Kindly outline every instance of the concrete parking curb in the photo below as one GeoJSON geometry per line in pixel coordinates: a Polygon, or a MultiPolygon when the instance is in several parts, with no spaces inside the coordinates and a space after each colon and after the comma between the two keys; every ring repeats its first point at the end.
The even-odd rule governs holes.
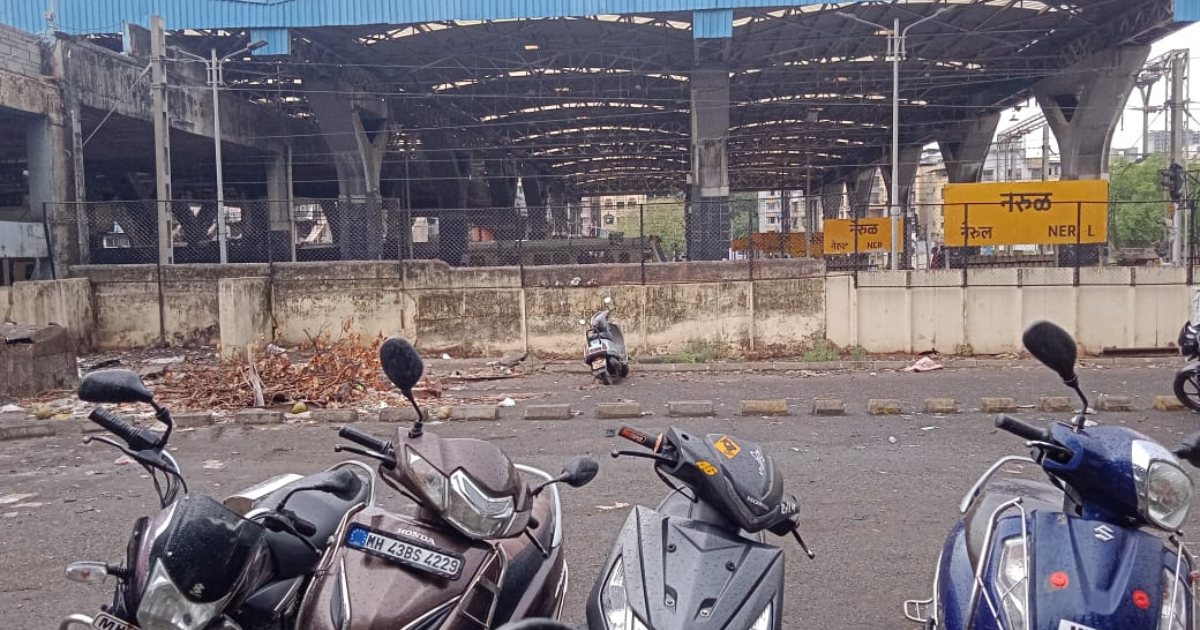
{"type": "Polygon", "coordinates": [[[284,413],[280,411],[253,408],[255,409],[244,409],[236,413],[233,417],[236,424],[247,425],[256,425],[279,424],[283,423],[284,419],[284,413]]]}
{"type": "MultiPolygon", "coordinates": [[[[919,357],[900,360],[829,361],[825,362],[783,361],[691,363],[680,363],[665,361],[631,364],[632,373],[695,372],[709,372],[714,373],[743,371],[766,372],[790,372],[809,371],[814,372],[859,370],[868,371],[904,369],[912,365],[919,357]]],[[[1031,359],[948,358],[942,362],[946,369],[1001,368],[1027,368],[1042,367],[1041,363],[1031,359]]],[[[1145,367],[1148,362],[1172,363],[1173,358],[1164,356],[1148,357],[1097,357],[1080,359],[1080,367],[1085,368],[1094,366],[1111,367],[1145,367]]],[[[573,362],[549,362],[542,364],[548,372],[589,374],[588,368],[573,362]]]]}
{"type": "Polygon", "coordinates": [[[310,418],[313,422],[331,424],[344,424],[355,423],[359,421],[359,413],[354,409],[312,409],[310,418]]]}
{"type": "Polygon", "coordinates": [[[783,399],[771,399],[767,400],[740,400],[739,415],[744,416],[783,416],[790,415],[790,409],[787,400],[783,399]]]}
{"type": "Polygon", "coordinates": [[[568,420],[572,418],[572,412],[569,404],[539,404],[526,406],[524,412],[524,419],[532,421],[549,421],[568,420]]]}
{"type": "Polygon", "coordinates": [[[1039,402],[1038,408],[1041,412],[1048,413],[1072,413],[1074,409],[1073,403],[1071,398],[1064,396],[1053,396],[1051,397],[1042,397],[1039,402]]]}
{"type": "Polygon", "coordinates": [[[816,398],[813,402],[813,415],[822,416],[843,416],[846,412],[845,405],[842,400],[833,398],[816,398]]]}
{"type": "Polygon", "coordinates": [[[183,412],[185,413],[173,414],[172,418],[177,428],[183,429],[209,426],[214,425],[213,412],[183,412]]]}
{"type": "Polygon", "coordinates": [[[610,402],[597,404],[595,410],[595,416],[600,419],[623,419],[641,417],[641,408],[640,403],[633,401],[624,401],[622,402],[610,402]]]}
{"type": "Polygon", "coordinates": [[[958,402],[951,398],[927,398],[924,402],[924,412],[928,414],[941,414],[946,415],[959,413],[958,402]]]}
{"type": "Polygon", "coordinates": [[[981,399],[980,411],[986,414],[1009,413],[1016,413],[1018,409],[1014,399],[1005,397],[987,397],[981,399]]]}
{"type": "Polygon", "coordinates": [[[451,408],[451,419],[459,421],[499,421],[499,408],[495,405],[462,405],[451,408]]]}
{"type": "Polygon", "coordinates": [[[55,426],[49,422],[40,421],[38,422],[26,422],[4,426],[0,426],[0,441],[11,441],[44,437],[52,437],[57,434],[55,426]]]}
{"type": "Polygon", "coordinates": [[[870,399],[868,402],[868,413],[871,415],[898,415],[902,413],[902,409],[900,401],[893,399],[870,399]]]}
{"type": "Polygon", "coordinates": [[[714,404],[710,399],[703,401],[678,401],[668,402],[668,417],[705,417],[715,415],[714,404]]]}
{"type": "Polygon", "coordinates": [[[1135,410],[1132,400],[1127,396],[1101,395],[1097,403],[1097,410],[1109,412],[1130,412],[1135,410]]]}
{"type": "Polygon", "coordinates": [[[1174,396],[1156,396],[1153,401],[1152,408],[1159,411],[1183,411],[1188,410],[1186,406],[1174,396]]]}

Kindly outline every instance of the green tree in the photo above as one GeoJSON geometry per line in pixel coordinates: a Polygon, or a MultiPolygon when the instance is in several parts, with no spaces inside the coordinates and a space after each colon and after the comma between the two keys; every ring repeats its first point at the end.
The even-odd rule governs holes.
{"type": "Polygon", "coordinates": [[[1164,156],[1152,156],[1144,161],[1132,162],[1122,159],[1113,164],[1110,170],[1110,193],[1112,218],[1110,239],[1116,247],[1151,247],[1165,238],[1166,203],[1161,183],[1160,172],[1167,167],[1164,156]]]}
{"type": "Polygon", "coordinates": [[[668,256],[675,252],[686,252],[686,244],[684,206],[682,202],[669,198],[648,199],[641,213],[637,208],[623,216],[616,218],[608,231],[623,232],[626,237],[635,238],[642,234],[641,218],[644,212],[645,221],[644,232],[646,237],[659,237],[662,241],[662,251],[668,256]]]}

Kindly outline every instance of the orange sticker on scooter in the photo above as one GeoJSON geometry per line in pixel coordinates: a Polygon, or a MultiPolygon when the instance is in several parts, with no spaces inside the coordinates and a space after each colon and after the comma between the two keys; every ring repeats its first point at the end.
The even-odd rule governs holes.
{"type": "Polygon", "coordinates": [[[718,450],[728,458],[732,459],[740,453],[741,449],[730,437],[726,435],[717,440],[714,445],[718,450]]]}

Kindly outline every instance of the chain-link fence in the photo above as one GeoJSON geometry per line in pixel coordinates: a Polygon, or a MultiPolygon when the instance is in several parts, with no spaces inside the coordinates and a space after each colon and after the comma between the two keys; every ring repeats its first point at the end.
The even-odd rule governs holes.
{"type": "MultiPolygon", "coordinates": [[[[1160,265],[1164,242],[1149,243],[1148,247],[1112,247],[1113,217],[1121,204],[1055,202],[1057,220],[1048,220],[1039,199],[1021,199],[999,204],[913,205],[893,222],[882,205],[822,209],[808,199],[761,195],[697,201],[664,199],[605,205],[585,203],[535,208],[416,209],[396,199],[362,200],[299,199],[289,202],[258,200],[109,201],[72,204],[55,210],[52,216],[76,216],[81,230],[79,260],[94,264],[175,263],[264,263],[359,260],[396,261],[441,260],[453,267],[514,267],[526,286],[679,282],[698,280],[801,278],[827,273],[858,273],[891,268],[893,224],[900,269],[958,270],[965,284],[983,280],[986,275],[965,273],[971,269],[1038,268],[1070,269],[1075,283],[1081,268],[1109,265],[1160,265]],[[159,225],[169,226],[169,243],[159,235],[159,225]],[[1064,219],[1061,207],[1070,205],[1075,212],[1064,219]]],[[[1191,262],[1197,263],[1197,229],[1193,220],[1186,242],[1191,262]]],[[[1161,200],[1139,205],[1162,208],[1161,200]]]]}

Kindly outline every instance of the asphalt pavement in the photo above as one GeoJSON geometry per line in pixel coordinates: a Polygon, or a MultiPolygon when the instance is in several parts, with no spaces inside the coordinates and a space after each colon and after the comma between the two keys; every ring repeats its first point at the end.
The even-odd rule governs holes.
{"type": "MultiPolygon", "coordinates": [[[[501,445],[514,461],[556,471],[573,456],[587,453],[601,461],[601,473],[589,487],[563,490],[567,552],[573,578],[564,620],[578,626],[584,620],[584,599],[631,504],[656,504],[667,492],[645,460],[610,460],[608,451],[624,445],[604,432],[624,422],[594,419],[594,404],[622,399],[639,401],[647,415],[627,422],[653,431],[675,423],[697,433],[727,433],[762,444],[784,474],[786,489],[800,497],[804,537],[818,557],[809,561],[790,539],[779,539],[788,556],[784,628],[916,628],[902,617],[903,600],[929,595],[934,562],[963,493],[995,458],[1024,451],[1018,439],[993,427],[989,418],[974,410],[983,396],[1009,396],[1026,405],[1064,391],[1053,374],[1041,368],[974,369],[914,374],[864,371],[832,374],[674,373],[634,374],[628,381],[608,388],[588,384],[584,375],[542,374],[505,381],[473,383],[456,396],[475,392],[535,395],[539,398],[521,402],[570,403],[579,413],[573,420],[536,422],[521,420],[522,405],[503,409],[500,422],[443,422],[428,429],[443,435],[480,437],[501,445]],[[736,418],[739,399],[789,398],[794,415],[776,418],[736,418]],[[716,418],[667,418],[667,401],[702,399],[716,402],[716,418]],[[943,416],[917,414],[925,397],[956,397],[965,413],[943,416]],[[820,418],[809,413],[812,397],[844,398],[849,415],[820,418]],[[867,398],[900,399],[905,415],[867,416],[867,398]]],[[[99,444],[82,445],[79,436],[0,442],[0,606],[8,629],[52,628],[69,612],[93,613],[110,595],[112,585],[88,586],[65,581],[62,568],[75,559],[120,561],[134,518],[157,509],[153,488],[138,467],[115,465],[118,454],[99,444]]],[[[335,426],[218,426],[177,432],[172,448],[195,491],[222,496],[278,473],[311,472],[337,462],[335,426]]],[[[1151,411],[1150,398],[1169,393],[1174,365],[1159,360],[1140,367],[1085,369],[1080,374],[1089,396],[1104,393],[1132,396],[1138,411],[1096,414],[1096,421],[1125,424],[1172,446],[1200,424],[1192,413],[1151,411]]],[[[363,422],[358,428],[389,438],[398,426],[363,422]]],[[[401,505],[385,488],[380,502],[401,505]]],[[[1023,408],[1025,419],[1045,417],[1023,408]]]]}

